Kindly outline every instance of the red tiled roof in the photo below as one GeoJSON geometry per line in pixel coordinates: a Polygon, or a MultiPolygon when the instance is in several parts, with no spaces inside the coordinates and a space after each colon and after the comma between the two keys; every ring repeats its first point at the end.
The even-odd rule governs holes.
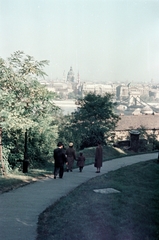
{"type": "Polygon", "coordinates": [[[159,129],[159,115],[123,115],[125,116],[120,116],[121,119],[119,121],[117,125],[116,130],[121,130],[136,129],[141,127],[142,126],[146,129],[159,129]]]}

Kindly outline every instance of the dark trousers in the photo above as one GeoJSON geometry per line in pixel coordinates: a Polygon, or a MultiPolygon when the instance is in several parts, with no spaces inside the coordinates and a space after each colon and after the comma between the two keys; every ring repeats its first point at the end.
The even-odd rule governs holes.
{"type": "Polygon", "coordinates": [[[84,167],[79,167],[79,171],[82,172],[83,168],[84,167]]]}
{"type": "Polygon", "coordinates": [[[57,176],[59,173],[59,177],[62,178],[63,176],[64,170],[64,166],[56,167],[55,165],[54,172],[54,176],[57,176]]]}

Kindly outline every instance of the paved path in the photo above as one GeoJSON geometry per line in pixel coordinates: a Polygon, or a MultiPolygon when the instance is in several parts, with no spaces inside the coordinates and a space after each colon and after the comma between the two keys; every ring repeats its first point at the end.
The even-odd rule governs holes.
{"type": "Polygon", "coordinates": [[[36,240],[36,231],[38,219],[39,214],[56,201],[61,197],[66,195],[72,190],[79,185],[94,177],[95,177],[107,172],[118,169],[122,167],[143,161],[149,161],[147,160],[157,159],[158,155],[157,153],[151,153],[153,154],[148,154],[132,156],[120,158],[105,162],[103,164],[102,170],[100,174],[95,173],[95,169],[93,165],[85,166],[83,172],[81,173],[76,169],[71,173],[64,173],[64,179],[54,179],[50,178],[36,182],[37,183],[30,184],[0,195],[0,240],[36,240]]]}

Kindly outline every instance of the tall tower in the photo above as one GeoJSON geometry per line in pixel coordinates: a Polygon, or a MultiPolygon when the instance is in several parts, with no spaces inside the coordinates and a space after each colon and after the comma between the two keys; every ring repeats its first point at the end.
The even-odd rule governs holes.
{"type": "Polygon", "coordinates": [[[77,84],[79,87],[80,83],[80,76],[78,71],[77,78],[77,84]]]}
{"type": "Polygon", "coordinates": [[[66,82],[66,75],[64,70],[63,75],[63,82],[66,82]]]}

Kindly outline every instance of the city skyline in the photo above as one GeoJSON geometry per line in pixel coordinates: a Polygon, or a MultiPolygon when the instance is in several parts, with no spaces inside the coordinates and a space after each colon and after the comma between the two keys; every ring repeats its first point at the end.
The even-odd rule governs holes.
{"type": "Polygon", "coordinates": [[[71,0],[13,0],[0,0],[0,57],[5,59],[17,50],[24,51],[25,54],[33,56],[37,60],[50,60],[49,66],[44,69],[47,74],[49,79],[62,79],[65,70],[66,77],[71,65],[76,77],[79,71],[81,81],[106,82],[148,82],[153,81],[157,83],[159,79],[159,73],[158,69],[159,65],[159,20],[158,16],[159,8],[159,0],[153,0],[81,0],[77,1],[71,0]]]}

